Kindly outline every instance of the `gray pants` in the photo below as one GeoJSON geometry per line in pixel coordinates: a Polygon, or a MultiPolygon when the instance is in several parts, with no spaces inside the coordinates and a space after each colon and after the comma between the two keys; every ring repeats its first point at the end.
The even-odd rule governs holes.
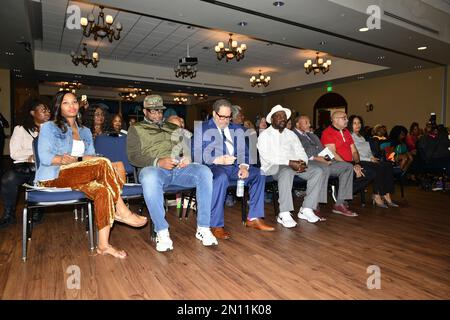
{"type": "Polygon", "coordinates": [[[323,181],[319,198],[320,203],[327,203],[327,194],[328,182],[329,176],[338,177],[339,181],[338,196],[337,194],[336,204],[339,205],[344,203],[346,199],[351,200],[353,197],[353,164],[346,162],[333,161],[331,165],[327,165],[323,163],[316,161],[309,161],[308,164],[309,167],[314,166],[318,166],[325,170],[327,176],[323,181]]]}
{"type": "Polygon", "coordinates": [[[307,186],[306,195],[302,204],[303,208],[309,208],[315,210],[320,199],[321,190],[325,180],[328,181],[328,174],[326,170],[319,166],[308,166],[305,172],[299,173],[296,172],[286,165],[280,165],[277,173],[272,176],[278,182],[279,200],[279,211],[284,212],[293,211],[294,209],[292,194],[292,188],[295,175],[307,181],[307,186]]]}

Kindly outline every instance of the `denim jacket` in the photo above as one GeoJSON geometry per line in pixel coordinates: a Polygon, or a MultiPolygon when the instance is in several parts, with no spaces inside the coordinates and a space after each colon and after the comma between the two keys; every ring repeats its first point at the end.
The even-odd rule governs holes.
{"type": "MultiPolygon", "coordinates": [[[[35,177],[35,184],[39,181],[52,180],[57,178],[59,173],[60,167],[59,165],[52,165],[51,162],[56,155],[71,154],[73,142],[72,130],[68,125],[66,133],[63,133],[59,127],[54,122],[50,121],[45,123],[41,126],[38,141],[38,151],[40,164],[35,177]]],[[[84,155],[95,155],[95,153],[91,131],[87,127],[78,127],[80,138],[84,142],[85,148],[84,155]]]]}

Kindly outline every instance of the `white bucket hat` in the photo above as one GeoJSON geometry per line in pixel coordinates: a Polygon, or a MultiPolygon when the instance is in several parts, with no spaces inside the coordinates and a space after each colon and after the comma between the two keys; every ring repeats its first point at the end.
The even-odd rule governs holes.
{"type": "Polygon", "coordinates": [[[291,110],[287,108],[283,108],[281,105],[277,105],[273,107],[269,113],[266,118],[266,122],[271,123],[271,119],[272,115],[276,113],[276,112],[283,111],[286,113],[287,118],[288,120],[291,116],[291,110]]]}

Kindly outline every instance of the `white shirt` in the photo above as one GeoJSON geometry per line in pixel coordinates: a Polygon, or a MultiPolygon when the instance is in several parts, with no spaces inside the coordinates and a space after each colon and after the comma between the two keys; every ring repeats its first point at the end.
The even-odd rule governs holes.
{"type": "Polygon", "coordinates": [[[22,126],[16,126],[11,137],[10,142],[10,156],[14,161],[14,163],[28,162],[29,157],[33,155],[33,137],[38,137],[38,132],[32,132],[28,133],[26,129],[22,126]]]}
{"type": "Polygon", "coordinates": [[[81,140],[75,140],[74,138],[71,154],[71,156],[78,157],[80,157],[84,155],[85,150],[85,146],[83,141],[81,140]]]}
{"type": "MultiPolygon", "coordinates": [[[[230,130],[229,130],[228,126],[223,129],[225,137],[226,137],[225,146],[226,144],[227,150],[229,155],[234,155],[234,147],[232,142],[233,140],[231,136],[230,130]]],[[[222,132],[220,128],[218,128],[221,138],[222,136],[222,132]]]]}
{"type": "Polygon", "coordinates": [[[289,160],[302,160],[306,163],[308,163],[308,157],[297,135],[292,131],[285,128],[282,133],[275,129],[272,126],[261,132],[258,141],[257,147],[259,151],[261,163],[261,168],[266,175],[272,175],[276,173],[279,165],[289,165],[289,160]]]}

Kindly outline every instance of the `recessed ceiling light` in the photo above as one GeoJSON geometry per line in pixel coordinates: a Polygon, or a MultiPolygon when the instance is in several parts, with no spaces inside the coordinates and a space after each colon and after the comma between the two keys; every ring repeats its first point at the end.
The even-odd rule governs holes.
{"type": "Polygon", "coordinates": [[[326,43],[326,41],[322,41],[318,44],[321,45],[325,45],[326,43]]]}
{"type": "Polygon", "coordinates": [[[284,5],[285,3],[282,1],[277,1],[273,2],[273,5],[277,7],[280,7],[284,5]]]}
{"type": "Polygon", "coordinates": [[[361,32],[365,32],[369,31],[369,28],[365,27],[361,28],[357,31],[361,32]]]}
{"type": "Polygon", "coordinates": [[[242,27],[247,25],[248,23],[244,21],[242,21],[237,24],[242,27]]]}
{"type": "Polygon", "coordinates": [[[422,51],[427,49],[427,46],[420,46],[422,47],[418,47],[417,50],[422,51]]]}

